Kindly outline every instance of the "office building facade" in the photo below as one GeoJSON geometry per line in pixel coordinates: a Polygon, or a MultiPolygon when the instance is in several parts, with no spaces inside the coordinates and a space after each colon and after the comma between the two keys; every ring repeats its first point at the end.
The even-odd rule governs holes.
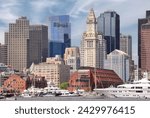
{"type": "Polygon", "coordinates": [[[142,25],[141,28],[141,60],[140,58],[141,62],[141,70],[144,71],[150,71],[150,17],[148,20],[148,23],[142,25]]]}
{"type": "Polygon", "coordinates": [[[45,57],[45,60],[47,56],[48,42],[48,30],[47,26],[38,25],[30,26],[29,21],[26,17],[21,17],[16,20],[16,23],[10,23],[9,26],[9,32],[5,32],[5,43],[7,47],[7,64],[10,65],[15,69],[21,71],[24,69],[28,68],[33,63],[31,62],[40,63],[45,57]]]}
{"type": "Polygon", "coordinates": [[[100,15],[97,19],[97,25],[98,23],[97,28],[98,32],[99,32],[103,33],[104,37],[104,38],[106,41],[106,50],[107,54],[108,54],[114,50],[116,49],[120,49],[120,16],[114,11],[107,11],[105,12],[100,14],[100,15]]]}
{"type": "Polygon", "coordinates": [[[108,54],[107,56],[107,60],[105,60],[105,69],[107,69],[114,70],[123,81],[125,82],[129,81],[130,77],[130,60],[129,56],[124,52],[116,49],[115,50],[108,54]]]}
{"type": "Polygon", "coordinates": [[[8,64],[7,63],[7,46],[3,44],[0,44],[0,63],[8,64]]]}
{"type": "Polygon", "coordinates": [[[71,24],[69,20],[69,16],[67,15],[63,15],[59,16],[52,16],[48,19],[48,23],[49,31],[48,30],[49,46],[48,51],[49,57],[54,57],[56,55],[61,55],[61,57],[63,57],[65,50],[66,47],[70,47],[71,45],[71,24]]]}
{"type": "Polygon", "coordinates": [[[140,69],[141,67],[141,52],[142,54],[141,49],[141,40],[142,42],[141,35],[141,28],[142,24],[144,24],[148,22],[148,18],[150,17],[150,10],[147,10],[146,13],[146,17],[144,18],[139,18],[138,21],[138,64],[140,69]]]}
{"type": "Polygon", "coordinates": [[[22,70],[28,66],[29,48],[29,21],[26,17],[22,17],[18,19],[17,18],[16,23],[10,23],[9,26],[9,32],[5,33],[5,40],[7,47],[7,64],[12,66],[14,68],[18,70],[22,70]]]}
{"type": "Polygon", "coordinates": [[[30,25],[29,32],[30,41],[28,42],[30,42],[29,45],[29,51],[30,55],[29,56],[30,60],[29,58],[30,62],[29,62],[30,64],[28,65],[31,65],[33,61],[35,63],[45,62],[47,57],[48,57],[48,26],[42,25],[30,25]]]}
{"type": "Polygon", "coordinates": [[[105,42],[103,38],[103,35],[101,33],[97,32],[97,23],[94,11],[95,10],[91,9],[88,15],[86,24],[87,26],[86,32],[83,33],[83,37],[81,41],[81,59],[82,65],[80,66],[86,66],[99,68],[103,68],[104,60],[104,54],[105,42]]]}
{"type": "Polygon", "coordinates": [[[120,34],[120,50],[128,54],[132,60],[132,37],[130,35],[126,35],[120,34]]]}

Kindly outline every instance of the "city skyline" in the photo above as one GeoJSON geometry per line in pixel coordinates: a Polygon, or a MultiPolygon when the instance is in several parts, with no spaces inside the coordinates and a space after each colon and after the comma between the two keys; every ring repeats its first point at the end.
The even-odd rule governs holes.
{"type": "Polygon", "coordinates": [[[87,14],[89,10],[89,9],[93,8],[97,17],[102,13],[105,11],[112,10],[116,11],[120,16],[120,33],[122,33],[126,35],[131,35],[133,40],[133,59],[137,58],[137,33],[138,27],[137,22],[138,24],[138,18],[142,18],[145,17],[145,11],[149,9],[149,5],[150,1],[148,0],[131,0],[133,1],[127,0],[90,0],[86,1],[76,0],[36,0],[29,0],[31,1],[25,0],[8,0],[4,1],[1,1],[0,8],[1,8],[0,15],[1,15],[0,20],[0,43],[4,43],[4,32],[8,31],[8,27],[9,23],[14,23],[17,18],[21,16],[27,16],[27,17],[31,22],[31,24],[46,24],[49,16],[60,15],[70,15],[71,29],[72,30],[71,34],[72,46],[80,46],[80,42],[82,38],[82,34],[86,29],[85,21],[86,21],[87,14]],[[137,8],[140,7],[140,9],[137,8]]]}

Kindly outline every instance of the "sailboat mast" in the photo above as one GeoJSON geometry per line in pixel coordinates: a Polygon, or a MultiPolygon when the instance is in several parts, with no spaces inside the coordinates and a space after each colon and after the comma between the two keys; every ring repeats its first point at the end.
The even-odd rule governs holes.
{"type": "Polygon", "coordinates": [[[97,84],[96,75],[96,67],[94,68],[95,76],[95,90],[97,88],[97,84]]]}

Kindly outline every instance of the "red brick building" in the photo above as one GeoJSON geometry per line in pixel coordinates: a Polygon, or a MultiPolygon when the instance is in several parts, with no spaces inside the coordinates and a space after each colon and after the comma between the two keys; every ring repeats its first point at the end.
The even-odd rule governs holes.
{"type": "Polygon", "coordinates": [[[20,77],[22,76],[17,75],[13,74],[15,75],[11,75],[8,79],[4,81],[3,89],[4,89],[17,92],[21,92],[25,90],[26,88],[26,81],[25,80],[20,77]]]}
{"type": "Polygon", "coordinates": [[[116,86],[123,83],[123,82],[119,77],[113,70],[99,69],[95,69],[91,67],[83,67],[81,68],[77,71],[72,74],[69,81],[69,85],[68,90],[70,91],[74,91],[78,89],[84,89],[86,91],[90,91],[94,89],[96,85],[96,88],[106,88],[112,85],[115,86],[116,86]]]}

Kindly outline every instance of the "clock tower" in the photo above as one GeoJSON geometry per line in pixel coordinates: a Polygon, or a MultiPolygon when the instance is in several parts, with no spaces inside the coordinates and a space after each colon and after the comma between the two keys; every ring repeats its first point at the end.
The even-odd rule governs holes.
{"type": "Polygon", "coordinates": [[[86,66],[99,68],[103,68],[104,59],[105,43],[105,42],[101,33],[98,33],[96,27],[97,27],[97,23],[94,11],[95,10],[91,9],[88,15],[86,23],[86,32],[83,33],[83,38],[81,42],[81,66],[86,66]]]}

